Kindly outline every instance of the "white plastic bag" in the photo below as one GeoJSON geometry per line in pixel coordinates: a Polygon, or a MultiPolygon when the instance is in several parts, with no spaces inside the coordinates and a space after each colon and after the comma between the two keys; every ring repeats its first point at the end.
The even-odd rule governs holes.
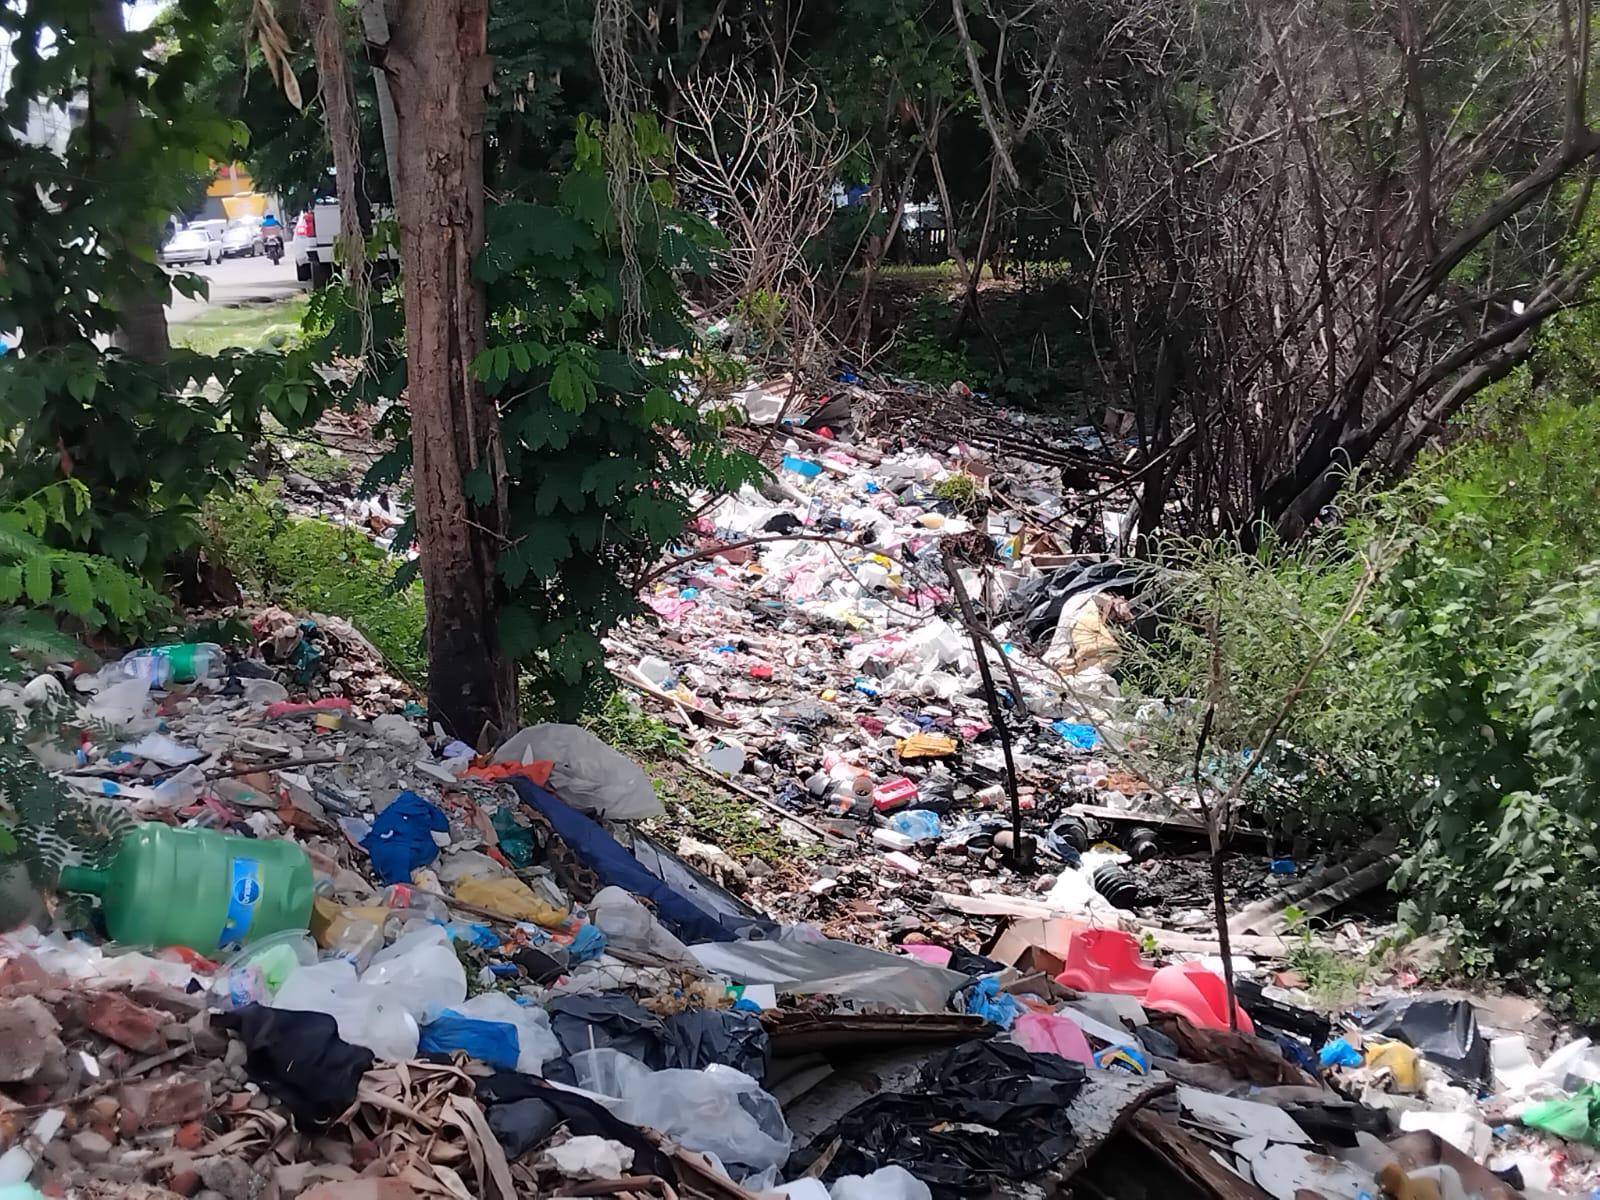
{"type": "Polygon", "coordinates": [[[369,1049],[382,1061],[406,1061],[416,1057],[419,1037],[418,1021],[401,1005],[389,1002],[379,990],[360,988],[353,963],[337,958],[304,967],[292,974],[271,1000],[271,1006],[289,1011],[320,1012],[334,1017],[342,1040],[369,1049]]]}
{"type": "Polygon", "coordinates": [[[830,1200],[932,1200],[931,1188],[898,1165],[891,1165],[880,1169],[869,1176],[845,1176],[835,1180],[830,1193],[830,1200]]]}
{"type": "Polygon", "coordinates": [[[608,944],[624,949],[655,955],[668,960],[691,960],[686,945],[664,927],[654,915],[631,894],[616,886],[609,886],[598,892],[586,908],[591,923],[606,935],[608,944]]]}
{"type": "Polygon", "coordinates": [[[562,1056],[563,1050],[552,1030],[547,1012],[539,1005],[520,1005],[502,992],[484,992],[462,1003],[453,1006],[452,1011],[462,1016],[477,1020],[510,1024],[517,1029],[519,1052],[516,1071],[539,1075],[545,1062],[562,1056]]]}
{"type": "Polygon", "coordinates": [[[664,811],[647,775],[635,762],[613,749],[589,731],[578,726],[562,724],[543,724],[519,730],[498,748],[492,760],[496,763],[529,763],[549,759],[554,765],[548,782],[561,798],[584,812],[614,820],[635,821],[661,815],[664,811]]]}
{"type": "Polygon", "coordinates": [[[612,1109],[621,1120],[658,1130],[691,1150],[717,1155],[738,1180],[786,1162],[792,1137],[775,1098],[761,1088],[750,1075],[716,1063],[701,1070],[673,1069],[654,1071],[611,1047],[576,1052],[570,1057],[578,1088],[621,1101],[612,1109]]]}
{"type": "Polygon", "coordinates": [[[362,988],[378,990],[386,1002],[404,1007],[420,1025],[431,1023],[446,1009],[459,1009],[467,993],[465,972],[444,929],[432,924],[405,934],[392,945],[376,954],[359,981],[362,988]]]}

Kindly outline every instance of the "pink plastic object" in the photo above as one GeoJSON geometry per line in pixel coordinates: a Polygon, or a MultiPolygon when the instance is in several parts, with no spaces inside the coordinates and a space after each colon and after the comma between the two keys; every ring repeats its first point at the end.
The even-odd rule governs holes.
{"type": "MultiPolygon", "coordinates": [[[[1143,1001],[1146,1008],[1178,1013],[1196,1026],[1221,1030],[1228,1029],[1225,980],[1195,961],[1161,968],[1152,981],[1143,1001]]],[[[1253,1022],[1242,1008],[1235,1004],[1238,1031],[1250,1035],[1254,1034],[1253,1022]]]]}
{"type": "Polygon", "coordinates": [[[904,954],[937,967],[947,967],[952,957],[952,952],[949,948],[925,943],[904,943],[898,947],[904,954]]]}
{"type": "Polygon", "coordinates": [[[283,701],[271,703],[265,710],[264,716],[269,719],[290,715],[310,713],[349,711],[352,707],[352,702],[347,698],[336,697],[323,699],[313,702],[301,702],[283,701]]]}
{"type": "Polygon", "coordinates": [[[1083,929],[1072,932],[1068,944],[1064,969],[1055,979],[1064,986],[1087,992],[1143,996],[1157,975],[1157,969],[1145,963],[1140,956],[1139,943],[1128,933],[1110,929],[1083,929]]]}
{"type": "Polygon", "coordinates": [[[916,800],[918,796],[916,785],[907,777],[897,777],[877,786],[872,793],[872,800],[875,809],[881,812],[890,811],[904,806],[916,800]]]}
{"type": "Polygon", "coordinates": [[[1068,1017],[1049,1013],[1027,1013],[1017,1018],[1011,1031],[1016,1042],[1032,1053],[1052,1053],[1092,1068],[1096,1065],[1085,1035],[1079,1026],[1068,1017]]]}

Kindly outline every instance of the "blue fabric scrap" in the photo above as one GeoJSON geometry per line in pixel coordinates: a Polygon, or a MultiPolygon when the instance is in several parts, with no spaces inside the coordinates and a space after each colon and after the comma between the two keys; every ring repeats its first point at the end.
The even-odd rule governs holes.
{"type": "Polygon", "coordinates": [[[409,790],[403,792],[374,818],[370,832],[361,844],[368,852],[375,870],[384,885],[409,882],[415,869],[430,864],[438,857],[439,849],[432,837],[433,832],[449,832],[448,820],[443,812],[418,794],[409,790]]]}

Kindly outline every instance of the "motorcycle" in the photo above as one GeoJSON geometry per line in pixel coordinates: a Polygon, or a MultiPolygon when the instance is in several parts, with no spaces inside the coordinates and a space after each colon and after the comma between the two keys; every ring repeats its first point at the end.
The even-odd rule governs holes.
{"type": "Polygon", "coordinates": [[[265,251],[274,266],[280,262],[283,256],[284,250],[282,235],[269,234],[264,237],[264,245],[265,251]]]}

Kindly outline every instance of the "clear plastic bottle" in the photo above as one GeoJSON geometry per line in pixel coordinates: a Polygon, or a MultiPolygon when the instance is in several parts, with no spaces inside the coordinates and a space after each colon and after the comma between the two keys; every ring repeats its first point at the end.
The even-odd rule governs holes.
{"type": "Polygon", "coordinates": [[[939,817],[931,811],[913,809],[898,812],[889,817],[887,824],[889,829],[915,841],[931,840],[941,836],[942,829],[939,817]]]}
{"type": "Polygon", "coordinates": [[[385,941],[384,930],[371,921],[359,919],[345,920],[330,937],[326,949],[332,957],[350,961],[358,971],[364,971],[371,962],[374,955],[384,947],[385,941]]]}

